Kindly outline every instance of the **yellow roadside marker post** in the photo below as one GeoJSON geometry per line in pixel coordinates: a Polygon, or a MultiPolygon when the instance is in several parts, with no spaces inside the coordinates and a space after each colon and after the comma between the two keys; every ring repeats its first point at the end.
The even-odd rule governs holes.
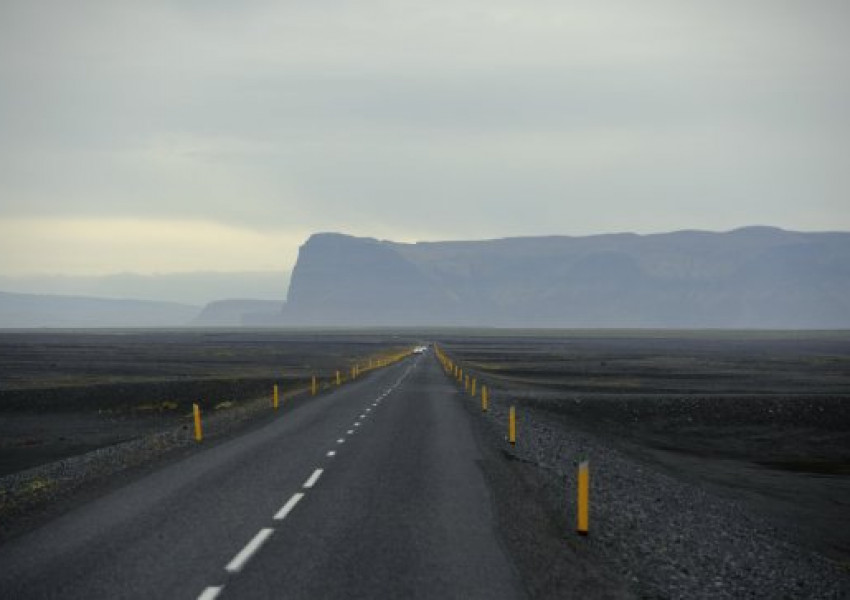
{"type": "Polygon", "coordinates": [[[474,397],[478,394],[476,394],[477,384],[477,379],[473,377],[471,384],[471,390],[470,395],[474,397]]]}
{"type": "Polygon", "coordinates": [[[202,441],[202,432],[201,415],[199,406],[197,403],[193,403],[194,431],[195,439],[198,443],[202,441]]]}
{"type": "Polygon", "coordinates": [[[509,443],[514,446],[516,442],[516,422],[515,407],[511,405],[509,412],[509,443]]]}
{"type": "Polygon", "coordinates": [[[578,471],[578,487],[577,510],[577,532],[581,535],[588,536],[589,516],[589,461],[584,461],[579,464],[578,471]]]}
{"type": "Polygon", "coordinates": [[[470,387],[470,378],[468,374],[465,376],[464,385],[464,390],[468,392],[470,387]]]}
{"type": "Polygon", "coordinates": [[[312,376],[311,389],[311,395],[314,396],[317,394],[317,383],[316,376],[314,375],[312,376]]]}
{"type": "Polygon", "coordinates": [[[277,410],[279,405],[279,395],[278,384],[274,384],[273,389],[273,407],[276,411],[277,410]]]}
{"type": "Polygon", "coordinates": [[[481,404],[482,412],[487,412],[488,408],[488,391],[486,386],[482,385],[481,396],[481,404]]]}
{"type": "Polygon", "coordinates": [[[339,370],[337,370],[336,373],[336,385],[339,386],[341,385],[341,375],[339,370]]]}

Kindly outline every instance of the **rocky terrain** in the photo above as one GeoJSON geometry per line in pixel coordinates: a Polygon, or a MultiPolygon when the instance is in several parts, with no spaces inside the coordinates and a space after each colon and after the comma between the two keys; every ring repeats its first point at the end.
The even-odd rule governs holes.
{"type": "MultiPolygon", "coordinates": [[[[481,443],[501,449],[504,460],[485,459],[480,466],[493,491],[496,516],[534,598],[563,598],[562,566],[547,563],[572,555],[599,577],[609,574],[612,593],[597,589],[599,597],[685,598],[847,598],[850,594],[850,340],[846,333],[788,332],[483,332],[431,331],[444,350],[490,391],[490,409],[482,414],[479,400],[458,389],[457,401],[466,405],[481,443]],[[575,534],[576,465],[583,459],[591,464],[591,529],[587,538],[575,534]],[[517,407],[519,439],[514,447],[506,442],[508,407],[517,407]]],[[[188,406],[201,395],[210,435],[213,439],[269,419],[269,383],[284,380],[291,408],[296,410],[308,373],[319,372],[324,382],[355,355],[389,351],[422,336],[389,332],[327,333],[192,332],[24,333],[4,342],[0,416],[6,460],[19,456],[0,481],[1,536],[14,535],[96,485],[120,484],[124,473],[193,447],[188,406]],[[87,448],[61,447],[62,437],[90,444],[87,448]],[[11,452],[10,442],[32,439],[11,452]]]]}
{"type": "Polygon", "coordinates": [[[444,349],[491,391],[491,409],[483,416],[477,399],[461,396],[489,433],[489,438],[525,467],[527,494],[541,497],[561,532],[574,530],[576,466],[581,459],[591,462],[591,534],[585,539],[567,535],[575,550],[620,573],[639,598],[846,598],[850,592],[850,388],[850,340],[841,335],[804,338],[743,335],[679,336],[669,334],[641,339],[630,336],[519,338],[484,337],[444,339],[444,349]],[[519,440],[514,448],[506,443],[508,406],[517,406],[519,440]]]}
{"type": "Polygon", "coordinates": [[[320,390],[333,384],[337,369],[346,378],[352,365],[395,352],[410,341],[395,334],[291,332],[255,332],[183,330],[101,330],[90,331],[7,332],[0,339],[0,538],[27,525],[19,520],[90,484],[104,481],[129,468],[146,464],[166,452],[192,445],[192,403],[200,404],[208,438],[232,432],[233,428],[270,415],[272,387],[278,383],[282,401],[297,402],[309,388],[312,375],[317,375],[320,390]]]}

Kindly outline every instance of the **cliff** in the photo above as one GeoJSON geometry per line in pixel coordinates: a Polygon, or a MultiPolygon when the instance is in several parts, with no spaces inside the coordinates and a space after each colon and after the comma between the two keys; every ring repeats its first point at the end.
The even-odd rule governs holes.
{"type": "Polygon", "coordinates": [[[765,227],[750,227],[723,233],[688,231],[649,235],[622,234],[574,237],[515,238],[483,241],[404,244],[328,233],[314,235],[301,247],[284,312],[286,324],[311,326],[448,325],[524,327],[850,328],[850,233],[800,233],[765,227]]]}

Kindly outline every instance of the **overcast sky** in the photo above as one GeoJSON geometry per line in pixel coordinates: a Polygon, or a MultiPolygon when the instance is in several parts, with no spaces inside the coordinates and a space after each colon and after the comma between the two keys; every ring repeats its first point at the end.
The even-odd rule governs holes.
{"type": "Polygon", "coordinates": [[[430,0],[426,2],[313,0],[280,2],[207,0],[159,1],[0,1],[0,274],[262,270],[291,268],[299,245],[314,231],[337,231],[403,241],[555,234],[580,235],[617,231],[656,232],[687,228],[722,230],[758,223],[803,230],[850,230],[850,8],[847,0],[575,1],[430,0]]]}

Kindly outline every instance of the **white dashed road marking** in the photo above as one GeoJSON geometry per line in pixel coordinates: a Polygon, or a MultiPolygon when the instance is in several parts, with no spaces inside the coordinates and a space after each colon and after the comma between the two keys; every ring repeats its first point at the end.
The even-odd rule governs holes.
{"type": "Polygon", "coordinates": [[[197,600],[215,600],[223,589],[223,586],[209,586],[198,596],[197,600]]]}
{"type": "MultiPolygon", "coordinates": [[[[225,567],[226,571],[233,574],[240,572],[243,567],[271,536],[276,531],[272,528],[262,528],[246,545],[225,567]]],[[[302,491],[294,494],[274,516],[274,521],[280,521],[286,518],[298,503],[306,495],[302,491]]],[[[404,381],[417,364],[413,363],[398,380],[395,384],[388,389],[372,403],[372,407],[376,407],[404,381]]],[[[215,600],[223,590],[225,586],[207,586],[196,600],[215,600]]],[[[312,489],[323,473],[324,469],[316,469],[303,485],[304,489],[312,489]]],[[[371,408],[365,407],[365,413],[360,415],[360,419],[365,419],[371,408]]],[[[336,456],[336,451],[328,451],[326,456],[331,457],[336,456]]],[[[355,434],[355,429],[349,429],[346,434],[351,435],[355,434]]],[[[345,442],[345,438],[338,438],[337,445],[345,442]]],[[[362,423],[354,422],[354,428],[359,427],[362,423]]]]}
{"type": "Polygon", "coordinates": [[[303,487],[308,489],[313,487],[323,473],[323,469],[316,469],[307,481],[303,485],[303,487]]]}
{"type": "Polygon", "coordinates": [[[270,536],[274,533],[274,529],[270,528],[263,528],[252,539],[228,564],[225,568],[229,573],[238,573],[250,559],[260,548],[270,536]]]}
{"type": "Polygon", "coordinates": [[[304,496],[304,494],[299,492],[300,493],[295,493],[275,515],[273,520],[283,520],[292,510],[295,506],[304,496]]]}

